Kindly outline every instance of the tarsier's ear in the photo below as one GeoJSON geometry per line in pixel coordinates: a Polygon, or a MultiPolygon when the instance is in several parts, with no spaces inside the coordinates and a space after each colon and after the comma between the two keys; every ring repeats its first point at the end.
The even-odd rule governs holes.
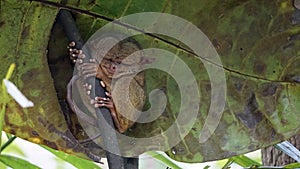
{"type": "Polygon", "coordinates": [[[154,62],[155,60],[155,58],[143,57],[141,57],[140,65],[149,64],[154,62]]]}

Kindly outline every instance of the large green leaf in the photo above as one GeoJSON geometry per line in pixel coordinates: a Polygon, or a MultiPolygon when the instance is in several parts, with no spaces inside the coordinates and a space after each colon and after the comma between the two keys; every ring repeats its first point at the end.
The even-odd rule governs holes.
{"type": "Polygon", "coordinates": [[[50,31],[59,8],[46,6],[40,3],[25,1],[12,1],[1,1],[1,15],[0,19],[1,25],[1,38],[0,43],[1,47],[0,54],[2,60],[0,74],[2,80],[10,63],[16,63],[16,69],[10,80],[16,84],[21,90],[35,105],[33,108],[22,109],[17,103],[11,100],[7,107],[4,130],[19,137],[24,138],[32,142],[43,144],[56,149],[63,150],[70,153],[77,153],[77,155],[84,157],[87,155],[97,160],[99,158],[81,146],[69,130],[58,102],[47,62],[47,46],[50,34],[50,31]]]}
{"type": "MultiPolygon", "coordinates": [[[[197,120],[189,134],[180,143],[167,153],[171,157],[179,161],[198,162],[224,158],[244,153],[273,144],[299,133],[300,125],[298,121],[300,106],[300,87],[299,83],[300,65],[299,15],[289,0],[274,1],[262,0],[233,0],[221,2],[208,0],[166,1],[157,0],[151,1],[134,0],[126,1],[74,1],[70,0],[63,3],[52,1],[23,1],[16,3],[9,1],[3,1],[1,5],[1,47],[0,54],[2,58],[0,71],[2,75],[11,61],[17,64],[17,72],[12,79],[35,104],[34,108],[23,110],[14,102],[10,102],[6,119],[6,131],[35,142],[41,143],[60,150],[87,153],[78,143],[73,135],[77,138],[84,138],[81,130],[77,129],[76,120],[73,116],[73,126],[69,129],[59,106],[51,77],[47,67],[46,50],[51,28],[59,7],[71,8],[76,14],[76,21],[82,35],[86,39],[98,29],[109,21],[130,14],[149,11],[170,13],[181,17],[191,22],[203,31],[212,42],[220,55],[223,64],[227,82],[226,106],[220,124],[210,139],[204,143],[199,144],[199,136],[209,109],[210,101],[210,81],[202,62],[193,54],[186,49],[149,36],[141,36],[137,38],[144,48],[155,47],[168,50],[178,54],[176,60],[181,59],[190,67],[195,75],[201,95],[200,111],[197,120]]],[[[153,70],[146,72],[146,81],[148,91],[155,88],[165,89],[169,102],[165,113],[159,118],[153,122],[145,124],[138,124],[127,134],[138,137],[146,137],[154,135],[160,132],[157,128],[165,130],[173,123],[179,109],[180,103],[177,84],[171,77],[165,73],[153,70]]],[[[62,82],[56,86],[59,95],[65,92],[65,85],[70,77],[70,73],[61,74],[61,70],[65,70],[64,64],[59,63],[54,64],[55,71],[53,75],[56,82],[62,82]]],[[[57,39],[49,44],[49,54],[58,56],[58,50],[64,50],[67,41],[57,39]]],[[[150,145],[145,147],[123,142],[125,150],[141,152],[160,148],[150,145]]],[[[161,36],[165,40],[181,45],[181,43],[169,38],[161,36]]],[[[97,148],[93,148],[93,153],[101,153],[97,148]]],[[[59,58],[49,60],[54,63],[59,58]]]]}

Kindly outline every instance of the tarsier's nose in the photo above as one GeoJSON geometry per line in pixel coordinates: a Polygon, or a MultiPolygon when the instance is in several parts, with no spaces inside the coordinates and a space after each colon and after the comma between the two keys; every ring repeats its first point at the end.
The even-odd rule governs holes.
{"type": "Polygon", "coordinates": [[[115,71],[117,68],[117,64],[116,63],[112,63],[111,66],[111,70],[115,71]]]}

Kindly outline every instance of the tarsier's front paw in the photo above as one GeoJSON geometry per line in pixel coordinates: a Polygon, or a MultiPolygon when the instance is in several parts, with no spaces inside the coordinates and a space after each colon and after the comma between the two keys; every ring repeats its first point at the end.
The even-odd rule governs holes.
{"type": "Polygon", "coordinates": [[[79,50],[75,48],[75,42],[70,42],[68,46],[70,59],[75,63],[80,63],[78,64],[77,65],[78,75],[84,77],[86,80],[86,78],[94,76],[95,77],[97,73],[99,67],[99,63],[97,63],[96,59],[92,59],[94,58],[87,60],[90,62],[86,63],[82,63],[85,62],[82,60],[86,57],[82,50],[79,50]]]}
{"type": "MultiPolygon", "coordinates": [[[[87,95],[90,95],[92,89],[92,85],[87,83],[86,82],[83,86],[85,91],[86,91],[87,95]]],[[[100,85],[104,88],[105,88],[105,83],[102,81],[100,81],[100,85]]]]}
{"type": "Polygon", "coordinates": [[[96,108],[98,107],[102,107],[113,108],[113,103],[112,99],[111,99],[108,97],[94,97],[96,98],[91,101],[91,102],[96,108]]]}
{"type": "Polygon", "coordinates": [[[82,63],[84,58],[85,58],[85,56],[82,51],[83,50],[79,50],[75,48],[76,44],[75,42],[70,42],[68,46],[67,47],[69,51],[69,55],[71,60],[75,63],[75,62],[82,63]]]}
{"type": "Polygon", "coordinates": [[[116,115],[115,112],[116,114],[115,108],[114,101],[113,103],[112,97],[110,93],[107,92],[105,93],[107,97],[95,97],[95,99],[91,100],[91,104],[93,104],[95,108],[104,107],[108,108],[110,111],[112,115],[116,115]]]}
{"type": "Polygon", "coordinates": [[[99,69],[99,65],[95,59],[91,59],[90,58],[89,63],[82,63],[77,66],[77,68],[79,75],[85,78],[85,79],[89,77],[96,77],[98,69],[99,69]]]}
{"type": "MultiPolygon", "coordinates": [[[[93,104],[95,108],[104,107],[105,107],[111,110],[112,114],[113,113],[115,112],[115,108],[113,100],[111,94],[109,92],[105,92],[105,95],[108,97],[94,97],[96,98],[91,100],[91,104],[93,104]]],[[[87,92],[87,94],[90,94],[91,90],[91,85],[90,85],[86,83],[85,86],[85,88],[87,92]]],[[[100,81],[100,84],[104,89],[105,85],[103,81],[100,81]]]]}

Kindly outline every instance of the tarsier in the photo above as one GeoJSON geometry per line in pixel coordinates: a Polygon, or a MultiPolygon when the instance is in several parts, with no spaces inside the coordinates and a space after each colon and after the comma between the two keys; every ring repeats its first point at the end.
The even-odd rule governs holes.
{"type": "MultiPolygon", "coordinates": [[[[138,67],[148,63],[150,61],[141,56],[130,59],[124,59],[133,53],[141,55],[139,45],[135,40],[128,38],[121,41],[116,37],[106,37],[108,38],[103,38],[101,43],[96,40],[91,42],[88,45],[90,51],[93,59],[90,59],[88,63],[83,63],[83,59],[85,58],[85,54],[80,50],[74,49],[75,43],[71,42],[69,45],[71,59],[75,62],[79,62],[77,68],[79,76],[84,78],[93,77],[100,79],[100,85],[106,89],[106,98],[102,97],[96,97],[90,101],[96,107],[105,107],[109,109],[116,128],[119,132],[123,133],[134,124],[134,120],[128,120],[137,118],[137,110],[141,110],[143,107],[145,102],[144,79],[144,73],[140,72],[135,75],[133,79],[125,77],[132,75],[138,67]],[[115,89],[111,84],[114,79],[118,83],[124,83],[130,79],[129,89],[125,89],[126,85],[116,85],[118,89],[115,89]],[[112,94],[113,90],[120,91],[129,90],[129,100],[120,92],[116,94],[113,99],[112,94]],[[118,43],[110,49],[107,53],[103,54],[102,49],[114,41],[118,43]],[[127,106],[129,101],[136,110],[133,110],[131,106],[127,106]],[[96,60],[101,60],[100,63],[96,60]],[[127,116],[124,117],[124,112],[127,116]],[[124,89],[121,87],[124,86],[124,89]]],[[[85,89],[89,95],[92,88],[90,84],[85,84],[85,89]]]]}

